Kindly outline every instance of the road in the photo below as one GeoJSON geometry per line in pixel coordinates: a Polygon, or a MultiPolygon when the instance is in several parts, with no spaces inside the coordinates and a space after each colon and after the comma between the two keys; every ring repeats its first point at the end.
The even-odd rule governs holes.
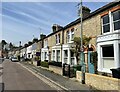
{"type": "Polygon", "coordinates": [[[54,90],[56,89],[52,87],[47,84],[34,75],[26,69],[21,66],[18,64],[20,62],[12,62],[9,60],[5,60],[3,63],[3,75],[2,80],[4,84],[4,90],[54,90]]]}

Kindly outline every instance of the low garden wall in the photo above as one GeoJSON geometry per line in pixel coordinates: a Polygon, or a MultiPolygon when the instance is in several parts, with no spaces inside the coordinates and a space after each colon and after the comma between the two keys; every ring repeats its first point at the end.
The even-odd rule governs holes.
{"type": "Polygon", "coordinates": [[[37,66],[37,61],[32,61],[33,63],[33,65],[37,66]]]}
{"type": "MultiPolygon", "coordinates": [[[[119,90],[120,92],[120,79],[109,77],[99,75],[87,73],[85,73],[85,82],[86,84],[91,86],[97,89],[102,90],[119,90]]],[[[77,71],[76,74],[76,79],[79,81],[81,81],[81,71],[77,71]]]]}
{"type": "Polygon", "coordinates": [[[55,73],[62,75],[62,67],[52,66],[54,65],[49,65],[49,70],[54,72],[55,73]]]}

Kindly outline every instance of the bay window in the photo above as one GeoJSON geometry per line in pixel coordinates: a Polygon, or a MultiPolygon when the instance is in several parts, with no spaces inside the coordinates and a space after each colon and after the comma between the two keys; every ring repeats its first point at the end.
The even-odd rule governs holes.
{"type": "Polygon", "coordinates": [[[113,45],[105,45],[107,46],[102,46],[102,54],[103,64],[103,68],[109,69],[113,67],[114,67],[114,50],[113,45]]]}
{"type": "Polygon", "coordinates": [[[60,62],[60,50],[57,50],[57,62],[60,62]]]}
{"type": "Polygon", "coordinates": [[[55,61],[55,50],[53,50],[53,61],[55,61]]]}

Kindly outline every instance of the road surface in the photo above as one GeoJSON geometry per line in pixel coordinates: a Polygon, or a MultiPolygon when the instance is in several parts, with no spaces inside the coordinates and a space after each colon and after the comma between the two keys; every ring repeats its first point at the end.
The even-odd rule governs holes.
{"type": "Polygon", "coordinates": [[[3,63],[3,75],[2,80],[4,84],[4,90],[56,90],[56,89],[50,86],[35,76],[30,72],[26,69],[22,67],[22,66],[18,64],[20,62],[12,62],[9,60],[5,60],[3,63]]]}

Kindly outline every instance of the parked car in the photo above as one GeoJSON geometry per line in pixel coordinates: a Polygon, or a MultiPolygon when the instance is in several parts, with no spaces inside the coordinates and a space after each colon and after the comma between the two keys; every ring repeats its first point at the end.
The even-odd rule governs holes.
{"type": "Polygon", "coordinates": [[[14,62],[18,62],[18,58],[16,57],[11,57],[11,61],[14,62]]]}

